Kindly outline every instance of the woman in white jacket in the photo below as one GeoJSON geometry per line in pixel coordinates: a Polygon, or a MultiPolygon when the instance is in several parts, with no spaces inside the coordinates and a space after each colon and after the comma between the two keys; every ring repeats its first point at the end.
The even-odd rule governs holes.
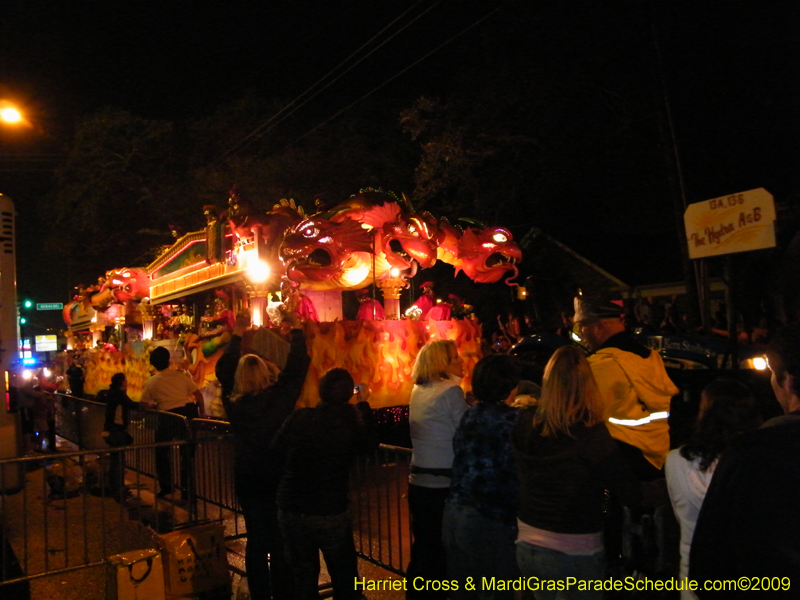
{"type": "MultiPolygon", "coordinates": [[[[739,433],[758,428],[761,422],[758,404],[751,390],[743,384],[735,380],[718,379],[705,387],[702,393],[699,414],[692,437],[689,442],[668,454],[665,467],[669,496],[681,529],[680,548],[680,577],[683,581],[688,575],[690,549],[697,518],[720,455],[739,433]]],[[[681,600],[693,600],[698,598],[691,590],[681,590],[681,600]]]]}
{"type": "MultiPolygon", "coordinates": [[[[463,415],[468,408],[463,390],[459,386],[464,366],[453,341],[437,340],[428,343],[420,351],[412,371],[414,385],[409,404],[409,422],[413,449],[409,479],[408,497],[413,539],[406,578],[410,581],[419,576],[429,581],[441,582],[447,578],[446,556],[442,540],[442,521],[445,503],[449,490],[454,455],[453,438],[463,415]]],[[[409,584],[406,597],[447,597],[447,590],[427,591],[418,592],[409,584]]]]}

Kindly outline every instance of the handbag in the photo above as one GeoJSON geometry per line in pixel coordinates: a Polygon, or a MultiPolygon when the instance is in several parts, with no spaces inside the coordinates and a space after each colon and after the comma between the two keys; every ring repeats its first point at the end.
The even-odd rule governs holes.
{"type": "Polygon", "coordinates": [[[231,580],[228,567],[227,552],[224,536],[224,527],[221,523],[213,522],[196,523],[159,536],[159,541],[165,565],[165,578],[168,594],[172,596],[189,596],[211,591],[225,593],[230,597],[231,580]]]}
{"type": "Polygon", "coordinates": [[[165,600],[165,588],[163,567],[160,553],[154,549],[146,549],[126,552],[108,557],[106,561],[106,600],[165,600]]]}

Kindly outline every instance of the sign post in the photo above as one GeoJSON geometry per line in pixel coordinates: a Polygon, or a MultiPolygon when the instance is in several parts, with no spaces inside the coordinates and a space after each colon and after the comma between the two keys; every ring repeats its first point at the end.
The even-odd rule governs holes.
{"type": "Polygon", "coordinates": [[[733,290],[734,280],[730,254],[776,247],[774,222],[776,218],[773,196],[763,187],[716,198],[689,205],[684,214],[684,221],[689,255],[691,259],[725,255],[724,271],[727,289],[726,293],[729,345],[728,357],[734,369],[738,367],[738,353],[733,290]]]}

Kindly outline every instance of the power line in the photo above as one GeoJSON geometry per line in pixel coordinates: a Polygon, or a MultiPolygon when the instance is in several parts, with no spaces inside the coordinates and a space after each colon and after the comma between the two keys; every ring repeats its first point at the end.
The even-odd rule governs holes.
{"type": "Polygon", "coordinates": [[[500,5],[446,41],[400,71],[371,90],[312,129],[296,139],[282,149],[280,153],[284,152],[295,144],[348,110],[365,99],[426,59],[453,41],[478,25],[501,9],[503,5],[500,5]]]}
{"type": "Polygon", "coordinates": [[[246,147],[271,130],[281,122],[318,95],[355,67],[366,59],[439,4],[442,0],[438,0],[392,35],[344,70],[333,79],[277,121],[279,117],[334,74],[360,52],[366,48],[382,34],[425,0],[419,0],[403,12],[350,55],[342,61],[278,112],[236,144],[217,158],[214,163],[246,147]]]}

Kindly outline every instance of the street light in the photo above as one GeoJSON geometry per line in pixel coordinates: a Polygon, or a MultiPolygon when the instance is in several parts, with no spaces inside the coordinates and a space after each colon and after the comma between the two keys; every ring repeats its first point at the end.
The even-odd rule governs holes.
{"type": "Polygon", "coordinates": [[[23,127],[28,129],[32,129],[33,125],[26,117],[23,110],[13,103],[7,100],[0,98],[0,125],[7,125],[16,128],[23,127]]]}
{"type": "Polygon", "coordinates": [[[18,123],[22,121],[22,116],[18,110],[12,107],[8,107],[6,108],[0,109],[0,119],[8,123],[13,124],[18,123]]]}

